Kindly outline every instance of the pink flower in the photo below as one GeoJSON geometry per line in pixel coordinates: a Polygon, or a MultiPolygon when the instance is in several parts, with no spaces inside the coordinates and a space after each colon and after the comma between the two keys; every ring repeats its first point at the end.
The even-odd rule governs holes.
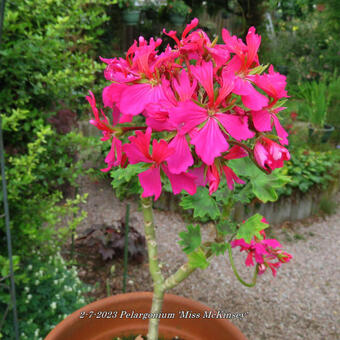
{"type": "Polygon", "coordinates": [[[179,102],[177,106],[173,108],[170,120],[175,124],[180,126],[180,131],[184,134],[194,132],[190,142],[195,148],[197,155],[208,165],[212,165],[215,158],[219,156],[224,152],[228,150],[229,145],[223,133],[224,128],[233,138],[238,140],[247,139],[253,137],[254,133],[248,129],[248,117],[244,115],[238,115],[219,112],[219,104],[231,93],[233,85],[233,79],[231,75],[227,73],[222,73],[222,85],[219,89],[217,98],[214,97],[213,80],[213,67],[211,62],[202,62],[201,66],[193,66],[191,69],[194,76],[201,84],[205,90],[209,101],[203,107],[191,101],[179,102]]]}
{"type": "Polygon", "coordinates": [[[91,96],[86,96],[86,98],[90,104],[92,108],[93,113],[95,117],[95,120],[91,119],[89,122],[103,132],[103,136],[100,140],[105,141],[111,138],[111,137],[116,131],[110,124],[107,118],[101,109],[101,114],[103,117],[103,119],[100,119],[97,107],[96,106],[96,101],[94,95],[91,91],[89,91],[90,95],[91,96]]]}
{"type": "MultiPolygon", "coordinates": [[[[290,158],[289,151],[261,134],[274,129],[282,145],[288,144],[287,133],[281,125],[277,116],[278,112],[284,109],[276,104],[280,98],[287,97],[285,77],[274,71],[273,65],[269,67],[268,73],[260,75],[258,52],[261,40],[254,27],[250,28],[244,42],[224,29],[222,33],[224,44],[217,44],[217,38],[212,42],[203,30],[197,29],[198,19],[194,18],[186,27],[179,39],[176,31],[163,32],[175,40],[175,48],[168,46],[161,53],[159,49],[162,39],[146,39],[139,37],[128,50],[125,58],[100,59],[107,65],[103,75],[111,83],[103,89],[102,97],[104,106],[112,110],[111,124],[103,111],[99,112],[92,92],[87,98],[92,108],[95,117],[89,122],[102,131],[104,140],[112,139],[111,149],[105,159],[108,167],[102,171],[108,171],[114,166],[124,166],[128,164],[145,163],[145,170],[138,175],[143,189],[143,196],[154,196],[157,200],[162,191],[161,170],[169,179],[175,195],[184,189],[191,194],[195,193],[197,185],[209,185],[210,195],[217,190],[224,172],[228,188],[233,191],[235,183],[244,183],[228,165],[229,160],[249,156],[249,145],[255,144],[253,152],[256,162],[268,172],[283,165],[284,161],[290,158]],[[123,146],[118,137],[136,130],[135,135],[129,137],[129,142],[123,146]],[[164,139],[151,139],[152,132],[162,135],[164,139]],[[255,142],[250,141],[257,133],[255,142]]],[[[249,257],[246,263],[251,263],[253,257],[249,257]]],[[[259,255],[262,246],[257,246],[259,255]]]]}
{"type": "Polygon", "coordinates": [[[273,123],[275,127],[278,135],[280,139],[280,143],[284,145],[288,145],[288,134],[282,126],[279,120],[276,115],[276,114],[279,110],[278,109],[274,110],[264,108],[263,110],[257,111],[251,111],[252,119],[255,127],[257,131],[265,132],[266,131],[272,131],[272,127],[273,123]]]}
{"type": "MultiPolygon", "coordinates": [[[[282,263],[286,263],[293,259],[291,255],[281,250],[281,244],[275,239],[266,239],[266,235],[263,229],[260,233],[263,237],[262,241],[256,237],[253,238],[250,243],[247,243],[242,239],[233,240],[231,243],[232,248],[240,246],[240,251],[247,251],[247,257],[245,261],[246,266],[254,266],[254,258],[259,267],[259,275],[263,274],[268,266],[272,271],[274,278],[276,275],[276,270],[280,267],[282,263]],[[279,262],[272,262],[276,260],[279,262]]],[[[262,222],[267,223],[263,217],[262,222]]]]}
{"type": "Polygon", "coordinates": [[[289,97],[286,90],[285,91],[286,83],[286,76],[282,75],[279,73],[274,71],[273,65],[270,65],[269,70],[269,74],[255,75],[254,82],[256,85],[266,92],[269,96],[273,97],[276,102],[279,98],[289,97]]]}
{"type": "Polygon", "coordinates": [[[123,154],[122,151],[122,142],[118,139],[115,137],[113,137],[112,140],[111,148],[108,154],[105,159],[105,163],[107,163],[108,167],[104,169],[101,169],[101,171],[106,172],[110,171],[112,167],[119,165],[123,165],[126,158],[123,154]]]}
{"type": "Polygon", "coordinates": [[[243,104],[250,109],[255,110],[260,110],[268,104],[268,98],[256,90],[252,85],[254,76],[248,75],[251,67],[260,65],[259,64],[257,52],[261,42],[261,37],[255,33],[255,28],[251,27],[248,32],[246,39],[247,45],[243,43],[241,39],[239,39],[235,36],[231,36],[229,32],[224,28],[222,32],[222,36],[227,48],[231,53],[235,53],[228,65],[228,69],[233,71],[236,75],[235,82],[235,86],[233,92],[241,96],[243,104]]]}
{"type": "Polygon", "coordinates": [[[186,190],[189,194],[193,195],[196,190],[196,186],[194,182],[195,178],[194,176],[186,173],[176,174],[172,174],[164,163],[170,155],[174,153],[174,149],[168,146],[167,142],[163,140],[153,140],[152,145],[152,154],[150,154],[149,149],[151,138],[151,128],[147,128],[146,132],[136,131],[136,136],[129,137],[131,144],[126,144],[122,147],[128,158],[130,164],[134,164],[142,162],[151,164],[150,168],[138,175],[141,185],[144,189],[142,197],[147,197],[155,195],[155,201],[160,197],[162,187],[161,184],[160,169],[162,169],[168,177],[172,186],[174,194],[179,194],[182,190],[186,190]]]}
{"type": "Polygon", "coordinates": [[[290,159],[290,155],[288,150],[280,145],[267,138],[263,136],[256,142],[254,149],[254,156],[257,163],[269,173],[274,169],[283,167],[284,161],[290,159]]]}

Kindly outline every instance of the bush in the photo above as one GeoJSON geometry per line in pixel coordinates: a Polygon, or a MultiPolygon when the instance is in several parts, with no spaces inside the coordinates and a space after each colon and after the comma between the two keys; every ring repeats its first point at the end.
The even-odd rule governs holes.
{"type": "MultiPolygon", "coordinates": [[[[6,4],[2,41],[0,53],[1,62],[0,77],[0,110],[3,120],[8,198],[11,222],[13,253],[16,262],[19,281],[17,289],[19,313],[22,323],[22,329],[30,340],[40,328],[39,336],[44,337],[50,326],[58,322],[62,316],[74,310],[77,306],[74,300],[79,296],[77,292],[69,292],[70,297],[53,311],[51,304],[56,296],[64,297],[65,289],[62,284],[52,285],[53,281],[61,279],[61,275],[66,275],[65,280],[70,280],[70,285],[76,285],[69,273],[61,274],[66,268],[55,259],[51,259],[51,264],[44,263],[44,259],[58,253],[60,246],[85,215],[78,213],[78,204],[85,199],[76,195],[74,199],[63,201],[63,193],[76,184],[77,177],[83,172],[82,164],[75,159],[82,144],[87,143],[86,139],[71,130],[71,125],[75,124],[76,117],[87,107],[85,96],[89,87],[93,87],[97,73],[102,70],[102,63],[92,60],[103,45],[100,39],[104,32],[104,25],[109,19],[105,12],[110,2],[102,0],[97,1],[69,0],[71,1],[47,0],[39,1],[39,7],[35,0],[9,0],[6,4]],[[25,268],[31,263],[34,268],[32,273],[43,271],[41,282],[31,294],[33,299],[28,306],[26,301],[28,293],[24,295],[24,284],[35,287],[30,274],[25,268]],[[40,251],[40,255],[32,253],[32,249],[40,251]],[[55,273],[54,265],[59,269],[60,273],[55,273]],[[32,323],[28,322],[33,316],[32,323]]],[[[9,299],[9,291],[0,285],[1,302],[0,313],[1,317],[9,299]]],[[[0,244],[6,244],[4,219],[0,219],[0,244]]],[[[6,339],[12,326],[9,312],[2,333],[6,339]]],[[[7,247],[0,247],[0,261],[4,262],[7,257],[7,247]]],[[[1,192],[0,199],[0,206],[3,207],[3,196],[1,192]]]]}
{"type": "MultiPolygon", "coordinates": [[[[38,252],[31,257],[26,258],[21,269],[17,268],[16,273],[16,289],[17,307],[20,331],[20,340],[30,339],[40,340],[44,339],[53,328],[68,315],[88,303],[84,297],[84,293],[88,291],[88,287],[81,282],[78,277],[75,268],[68,269],[66,264],[59,254],[53,257],[45,257],[42,253],[38,252]]],[[[12,311],[8,311],[7,317],[3,326],[0,330],[0,338],[10,340],[14,339],[12,311]]],[[[9,298],[9,294],[0,291],[0,316],[5,315],[9,298]]],[[[0,257],[0,261],[2,270],[0,276],[7,277],[7,271],[6,260],[0,257]]],[[[9,278],[3,282],[9,287],[9,278]]]]}

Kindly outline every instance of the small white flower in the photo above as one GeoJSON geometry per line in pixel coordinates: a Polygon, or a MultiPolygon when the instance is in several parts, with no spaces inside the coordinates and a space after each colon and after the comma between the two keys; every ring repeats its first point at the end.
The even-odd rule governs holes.
{"type": "Polygon", "coordinates": [[[28,294],[27,297],[28,301],[32,299],[32,295],[30,294],[28,294]]]}
{"type": "Polygon", "coordinates": [[[34,333],[35,336],[37,337],[39,334],[39,329],[36,329],[34,333]]]}
{"type": "Polygon", "coordinates": [[[30,288],[27,286],[24,288],[25,292],[29,292],[30,288]]]}
{"type": "Polygon", "coordinates": [[[34,269],[32,268],[34,267],[30,264],[31,265],[28,265],[27,269],[30,270],[34,269]]]}
{"type": "Polygon", "coordinates": [[[51,304],[51,308],[54,310],[55,310],[57,306],[56,302],[52,302],[51,304]]]}
{"type": "Polygon", "coordinates": [[[34,284],[37,285],[39,285],[40,281],[38,280],[39,279],[35,280],[34,284]]]}

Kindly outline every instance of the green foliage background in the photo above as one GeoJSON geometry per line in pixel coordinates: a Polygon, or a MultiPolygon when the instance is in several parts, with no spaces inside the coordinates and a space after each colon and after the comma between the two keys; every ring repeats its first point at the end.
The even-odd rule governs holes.
{"type": "MultiPolygon", "coordinates": [[[[63,193],[76,185],[76,179],[84,170],[81,162],[77,161],[76,154],[83,148],[89,147],[89,140],[75,132],[60,134],[49,122],[49,118],[60,113],[63,120],[63,110],[77,117],[89,109],[84,98],[90,87],[94,92],[103,87],[98,80],[103,68],[98,56],[105,45],[101,40],[109,18],[106,11],[111,1],[57,0],[8,0],[6,4],[0,58],[0,111],[3,121],[8,198],[10,211],[13,252],[16,264],[19,321],[22,339],[43,339],[49,330],[64,317],[82,305],[79,300],[83,287],[74,274],[69,274],[67,266],[58,259],[60,246],[85,216],[77,206],[86,198],[77,196],[72,199],[64,200],[63,193]],[[50,305],[56,295],[66,298],[51,309],[50,305]],[[31,301],[27,302],[24,292],[25,287],[31,287],[31,301]],[[37,271],[41,273],[37,285],[32,280],[37,271]],[[71,294],[64,289],[69,286],[77,291],[71,294]],[[67,285],[59,283],[61,272],[67,285]],[[33,264],[31,272],[26,271],[28,263],[33,264]],[[51,257],[51,265],[44,261],[51,257]]],[[[5,314],[9,297],[7,272],[3,271],[0,276],[3,280],[0,289],[0,316],[5,314]]],[[[4,219],[0,220],[0,262],[6,267],[7,252],[4,219]]],[[[10,309],[0,334],[6,339],[11,339],[14,335],[10,309]]],[[[1,191],[0,205],[3,210],[3,196],[1,191]]]]}

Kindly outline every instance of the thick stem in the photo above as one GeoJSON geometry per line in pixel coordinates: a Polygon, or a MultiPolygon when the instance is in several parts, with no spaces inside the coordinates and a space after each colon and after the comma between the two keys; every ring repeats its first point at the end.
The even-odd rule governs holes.
{"type": "MultiPolygon", "coordinates": [[[[143,214],[144,216],[144,225],[145,235],[147,243],[149,264],[149,269],[154,285],[154,291],[152,303],[151,313],[156,314],[160,313],[162,309],[163,300],[164,296],[164,278],[161,272],[158,257],[158,252],[155,232],[155,228],[153,220],[152,207],[152,199],[149,197],[145,198],[141,198],[143,214]]],[[[149,340],[158,340],[158,332],[159,318],[150,318],[149,322],[149,326],[147,338],[149,340]]]]}
{"type": "MultiPolygon", "coordinates": [[[[160,287],[156,285],[154,287],[153,297],[152,301],[151,314],[157,314],[161,313],[164,297],[164,291],[163,287],[160,287]]],[[[150,318],[149,320],[149,324],[147,338],[149,340],[158,340],[158,333],[159,321],[160,319],[155,315],[155,316],[150,318]]]]}

